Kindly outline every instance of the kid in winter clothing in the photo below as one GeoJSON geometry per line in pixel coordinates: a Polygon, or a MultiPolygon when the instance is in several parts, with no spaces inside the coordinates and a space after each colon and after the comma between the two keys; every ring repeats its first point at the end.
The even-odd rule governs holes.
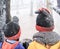
{"type": "Polygon", "coordinates": [[[36,29],[39,31],[33,35],[33,43],[32,41],[28,47],[28,49],[60,49],[60,36],[55,32],[53,32],[54,26],[54,21],[52,16],[48,10],[44,8],[41,8],[41,10],[40,8],[38,12],[36,12],[38,15],[36,21],[36,29]]]}
{"type": "Polygon", "coordinates": [[[20,28],[21,27],[17,24],[13,22],[11,22],[7,23],[7,24],[4,28],[4,32],[5,38],[6,38],[4,42],[3,41],[2,49],[24,49],[24,48],[20,42],[19,44],[19,38],[21,33],[20,28]]]}

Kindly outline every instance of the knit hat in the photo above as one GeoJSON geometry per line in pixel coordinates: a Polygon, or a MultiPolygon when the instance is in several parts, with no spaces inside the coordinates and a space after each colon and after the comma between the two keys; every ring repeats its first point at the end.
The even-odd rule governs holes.
{"type": "Polygon", "coordinates": [[[53,18],[48,9],[43,8],[39,9],[38,13],[37,11],[36,14],[38,14],[36,21],[36,29],[39,31],[52,31],[54,28],[54,22],[53,18]]]}
{"type": "Polygon", "coordinates": [[[5,37],[8,39],[14,40],[15,39],[19,39],[21,33],[20,30],[20,26],[17,24],[13,22],[9,22],[9,24],[8,22],[6,26],[5,24],[4,31],[5,37]]]}

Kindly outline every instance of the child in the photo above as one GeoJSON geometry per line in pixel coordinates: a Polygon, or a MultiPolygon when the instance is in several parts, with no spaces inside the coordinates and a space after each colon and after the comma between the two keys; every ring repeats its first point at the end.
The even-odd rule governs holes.
{"type": "Polygon", "coordinates": [[[53,32],[54,26],[54,21],[52,16],[48,10],[44,8],[41,8],[41,10],[40,8],[38,12],[36,12],[38,15],[36,21],[36,28],[38,32],[33,35],[33,43],[32,41],[28,47],[28,49],[60,49],[60,36],[55,32],[53,32]]]}
{"type": "Polygon", "coordinates": [[[19,38],[21,33],[20,28],[21,27],[17,24],[13,22],[11,22],[7,23],[7,24],[4,28],[4,32],[5,38],[6,38],[4,42],[3,41],[2,49],[24,49],[24,48],[21,44],[20,42],[19,44],[19,38]]]}

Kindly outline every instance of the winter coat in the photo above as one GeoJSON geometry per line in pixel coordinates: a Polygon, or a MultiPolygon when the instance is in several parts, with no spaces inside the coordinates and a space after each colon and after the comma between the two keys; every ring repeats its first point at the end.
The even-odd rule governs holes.
{"type": "Polygon", "coordinates": [[[2,42],[0,42],[0,49],[2,48],[2,42]]]}
{"type": "Polygon", "coordinates": [[[34,41],[31,43],[30,44],[28,48],[29,49],[60,49],[60,42],[59,42],[54,45],[50,46],[46,45],[46,46],[35,41],[34,41]]]}
{"type": "Polygon", "coordinates": [[[29,44],[28,49],[60,49],[60,36],[55,32],[39,32],[35,34],[34,33],[33,39],[34,41],[29,44]]]}
{"type": "Polygon", "coordinates": [[[9,48],[16,49],[25,49],[22,45],[22,44],[17,41],[9,40],[8,40],[4,41],[4,43],[2,45],[2,49],[9,49],[7,48],[11,49],[9,48]],[[5,45],[5,46],[4,47],[4,45],[5,45]],[[9,45],[10,45],[10,46],[9,47],[9,45]]]}

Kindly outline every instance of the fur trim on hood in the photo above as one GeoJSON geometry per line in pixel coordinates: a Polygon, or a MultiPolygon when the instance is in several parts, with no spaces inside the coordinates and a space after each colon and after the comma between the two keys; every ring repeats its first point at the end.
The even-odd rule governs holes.
{"type": "Polygon", "coordinates": [[[33,40],[34,40],[40,43],[49,44],[54,44],[58,42],[59,40],[60,42],[60,36],[55,32],[39,32],[35,34],[34,33],[33,40]]]}

